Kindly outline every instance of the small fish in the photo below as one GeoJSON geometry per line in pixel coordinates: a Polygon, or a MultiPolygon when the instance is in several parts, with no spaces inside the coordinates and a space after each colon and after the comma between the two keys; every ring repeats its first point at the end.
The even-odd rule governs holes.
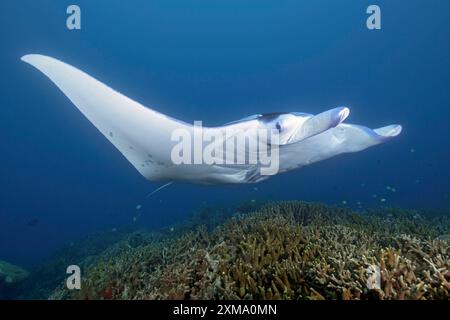
{"type": "Polygon", "coordinates": [[[27,225],[33,227],[38,225],[39,224],[39,220],[40,219],[35,218],[31,219],[31,220],[27,222],[27,225]]]}
{"type": "Polygon", "coordinates": [[[142,204],[141,206],[140,204],[136,206],[136,210],[140,210],[142,208],[142,204]]]}

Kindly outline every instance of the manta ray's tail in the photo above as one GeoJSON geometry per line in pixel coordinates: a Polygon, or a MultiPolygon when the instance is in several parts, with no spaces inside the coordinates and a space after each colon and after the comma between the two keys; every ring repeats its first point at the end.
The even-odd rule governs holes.
{"type": "Polygon", "coordinates": [[[173,181],[169,182],[159,187],[153,191],[149,193],[146,197],[147,198],[148,198],[155,194],[161,190],[171,185],[172,183],[173,185],[173,181]]]}

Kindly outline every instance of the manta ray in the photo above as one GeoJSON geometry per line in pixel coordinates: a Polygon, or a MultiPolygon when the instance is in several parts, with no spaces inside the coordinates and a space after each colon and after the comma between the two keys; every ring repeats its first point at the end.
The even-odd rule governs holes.
{"type": "MultiPolygon", "coordinates": [[[[239,184],[260,182],[275,174],[262,174],[263,163],[230,163],[218,161],[211,163],[173,163],[173,151],[177,144],[173,137],[174,132],[181,130],[195,136],[196,126],[173,118],[145,106],[127,97],[84,72],[66,63],[51,57],[37,54],[28,54],[20,59],[33,66],[49,78],[70,100],[93,125],[97,128],[146,179],[154,181],[184,181],[203,184],[239,184]]],[[[277,154],[277,173],[286,172],[345,153],[356,152],[386,142],[399,135],[402,129],[401,125],[390,125],[374,129],[358,125],[343,123],[350,113],[348,107],[338,107],[315,115],[301,112],[291,112],[254,115],[216,127],[202,127],[202,133],[211,136],[217,136],[224,132],[239,132],[264,129],[278,133],[277,139],[258,142],[266,145],[277,154]]],[[[226,147],[222,150],[225,154],[237,150],[226,147]]],[[[218,143],[223,143],[230,138],[226,138],[218,143]]],[[[249,150],[243,152],[248,156],[249,150]]]]}

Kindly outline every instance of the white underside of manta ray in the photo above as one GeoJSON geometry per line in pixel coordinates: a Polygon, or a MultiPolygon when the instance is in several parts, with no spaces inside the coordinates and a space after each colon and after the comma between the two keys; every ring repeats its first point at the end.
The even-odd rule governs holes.
{"type": "MultiPolygon", "coordinates": [[[[126,158],[145,178],[155,181],[184,181],[207,184],[255,183],[266,179],[271,175],[261,175],[260,164],[173,164],[171,153],[176,143],[171,137],[175,129],[182,129],[192,133],[194,129],[193,125],[180,121],[148,108],[130,99],[85,73],[72,66],[51,57],[34,54],[22,56],[22,59],[42,72],[58,87],[87,118],[126,158]]],[[[387,141],[401,133],[401,125],[391,125],[373,130],[362,126],[342,123],[349,114],[349,109],[342,107],[329,110],[316,115],[294,112],[252,116],[220,127],[203,127],[204,132],[223,132],[228,129],[241,130],[264,128],[278,130],[279,134],[278,150],[279,154],[279,164],[278,173],[290,171],[340,154],[360,151],[387,141]]]]}

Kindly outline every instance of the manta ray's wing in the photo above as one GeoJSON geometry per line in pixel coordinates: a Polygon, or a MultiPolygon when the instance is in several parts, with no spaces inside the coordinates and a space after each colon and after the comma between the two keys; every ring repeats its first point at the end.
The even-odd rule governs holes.
{"type": "Polygon", "coordinates": [[[170,172],[168,168],[172,163],[170,159],[171,133],[179,127],[190,131],[192,126],[147,108],[123,95],[83,72],[72,66],[51,57],[33,54],[24,56],[21,59],[42,72],[59,88],[88,119],[130,162],[145,178],[152,180],[162,180],[167,179],[170,172]]]}
{"type": "Polygon", "coordinates": [[[254,120],[257,120],[264,115],[260,114],[255,114],[233,121],[229,122],[224,125],[225,126],[233,125],[254,120]]]}
{"type": "Polygon", "coordinates": [[[340,154],[361,151],[367,148],[386,142],[399,135],[402,129],[401,125],[391,125],[376,129],[372,129],[362,126],[342,123],[337,126],[300,142],[284,146],[280,150],[280,171],[282,172],[294,169],[333,157],[340,154]]]}
{"type": "MultiPolygon", "coordinates": [[[[172,151],[179,142],[171,140],[173,133],[177,130],[183,130],[189,138],[194,136],[197,129],[193,126],[147,108],[116,91],[82,71],[57,59],[43,55],[31,54],[22,57],[22,60],[33,66],[43,73],[58,87],[87,118],[125,157],[144,177],[150,180],[171,181],[187,181],[195,183],[213,184],[226,183],[245,183],[249,172],[256,169],[252,166],[230,166],[210,165],[203,163],[184,163],[175,165],[172,160],[172,151]]],[[[209,133],[222,132],[224,127],[206,128],[209,133]]],[[[250,121],[238,125],[245,127],[254,126],[250,121]]]]}

